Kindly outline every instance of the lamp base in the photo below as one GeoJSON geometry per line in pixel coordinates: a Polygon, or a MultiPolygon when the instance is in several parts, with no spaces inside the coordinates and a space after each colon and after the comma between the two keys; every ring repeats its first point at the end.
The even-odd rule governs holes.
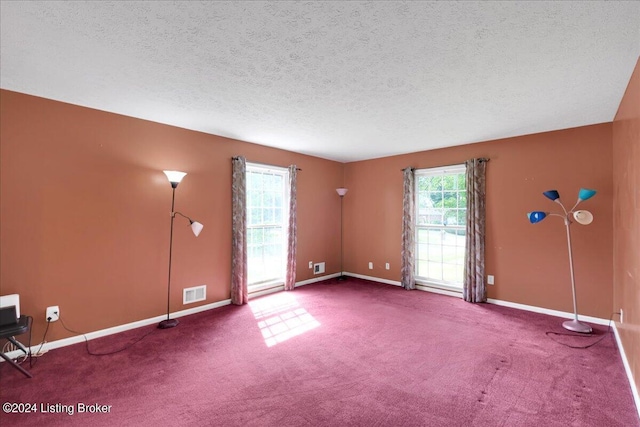
{"type": "Polygon", "coordinates": [[[158,328],[161,329],[166,329],[176,327],[179,323],[180,322],[176,319],[167,319],[162,321],[158,324],[158,328]]]}
{"type": "Polygon", "coordinates": [[[587,334],[592,332],[592,328],[588,325],[578,321],[579,320],[570,320],[572,321],[567,321],[563,322],[562,326],[566,329],[574,332],[583,333],[587,334]]]}

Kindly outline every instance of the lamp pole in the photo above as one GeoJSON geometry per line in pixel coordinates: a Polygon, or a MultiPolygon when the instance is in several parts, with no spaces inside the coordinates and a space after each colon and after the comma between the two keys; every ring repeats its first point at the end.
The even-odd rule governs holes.
{"type": "Polygon", "coordinates": [[[569,214],[567,213],[564,218],[566,229],[567,240],[570,270],[570,274],[572,286],[572,293],[574,312],[574,320],[570,321],[566,321],[562,324],[564,328],[573,331],[583,333],[592,333],[592,328],[588,325],[578,321],[578,316],[577,303],[575,281],[572,251],[571,237],[570,232],[570,226],[571,222],[569,218],[569,214]]]}
{"type": "Polygon", "coordinates": [[[177,326],[180,322],[176,319],[170,319],[170,298],[171,278],[172,256],[172,251],[173,229],[175,216],[174,212],[175,200],[175,190],[179,182],[171,182],[172,188],[171,222],[170,229],[170,236],[169,259],[168,277],[167,292],[167,318],[159,323],[158,328],[163,329],[171,328],[177,326]]]}
{"type": "Polygon", "coordinates": [[[348,190],[349,189],[343,188],[337,188],[336,191],[340,197],[341,209],[341,242],[341,267],[340,276],[338,277],[338,281],[342,281],[347,280],[343,273],[344,272],[343,261],[344,252],[343,247],[343,201],[344,197],[348,190]]]}
{"type": "Polygon", "coordinates": [[[532,211],[527,214],[529,220],[533,225],[543,220],[548,216],[557,216],[563,218],[566,230],[571,282],[572,288],[572,296],[574,312],[574,319],[563,322],[562,326],[568,330],[581,333],[592,333],[592,328],[588,325],[579,321],[578,316],[576,291],[570,228],[571,222],[571,215],[580,225],[587,225],[591,223],[593,219],[593,215],[588,211],[584,210],[576,210],[576,208],[581,202],[589,199],[596,194],[596,190],[581,188],[579,192],[578,199],[574,206],[568,212],[560,200],[560,196],[557,190],[550,190],[543,192],[543,195],[552,201],[560,205],[565,215],[540,211],[532,211]]]}

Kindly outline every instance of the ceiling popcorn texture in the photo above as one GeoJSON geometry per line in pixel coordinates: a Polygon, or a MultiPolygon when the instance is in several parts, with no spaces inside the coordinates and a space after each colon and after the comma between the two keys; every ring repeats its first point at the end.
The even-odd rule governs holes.
{"type": "Polygon", "coordinates": [[[94,2],[2,2],[0,8],[0,87],[6,89],[320,157],[346,162],[612,121],[640,52],[640,2],[259,2],[94,2]]]}

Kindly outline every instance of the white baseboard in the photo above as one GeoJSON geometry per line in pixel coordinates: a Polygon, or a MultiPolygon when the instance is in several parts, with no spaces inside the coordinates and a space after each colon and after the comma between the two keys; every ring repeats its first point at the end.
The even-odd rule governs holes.
{"type": "Polygon", "coordinates": [[[339,273],[332,273],[334,274],[325,275],[298,282],[296,282],[295,287],[297,287],[322,281],[327,280],[333,278],[339,277],[342,275],[339,273]]]}
{"type": "MultiPolygon", "coordinates": [[[[494,299],[487,299],[487,302],[493,304],[528,311],[569,319],[574,319],[574,313],[555,310],[534,306],[494,299]]],[[[582,315],[578,315],[579,319],[583,321],[601,325],[609,325],[609,319],[605,319],[582,315]]]]}
{"type": "MultiPolygon", "coordinates": [[[[295,283],[295,287],[298,287],[330,279],[335,277],[339,277],[341,273],[333,273],[335,274],[325,275],[302,281],[295,283]]],[[[278,285],[270,288],[255,292],[249,293],[249,299],[277,292],[284,291],[284,285],[278,285]]]]}
{"type": "Polygon", "coordinates": [[[631,387],[632,393],[638,414],[640,417],[640,395],[637,387],[635,383],[631,369],[623,346],[617,329],[617,323],[613,321],[613,328],[618,348],[620,352],[624,367],[631,387]]]}
{"type": "MultiPolygon", "coordinates": [[[[101,330],[86,333],[84,335],[78,335],[46,343],[40,349],[40,344],[31,346],[31,351],[35,353],[39,350],[43,352],[83,342],[85,337],[89,340],[103,337],[133,329],[157,323],[165,319],[167,315],[161,315],[155,317],[141,320],[101,330]]],[[[231,300],[228,299],[217,302],[203,305],[188,309],[175,312],[170,314],[170,318],[177,318],[217,308],[231,304],[231,300]]],[[[298,287],[340,276],[340,272],[335,274],[325,275],[302,281],[296,282],[295,286],[298,287]]],[[[283,290],[285,286],[281,285],[276,287],[253,293],[249,296],[252,298],[283,290]]],[[[22,351],[17,350],[6,353],[7,356],[13,359],[23,355],[22,351]]],[[[0,358],[0,362],[4,362],[4,359],[0,358]]]]}
{"type": "Polygon", "coordinates": [[[344,272],[345,277],[346,276],[353,277],[365,280],[367,280],[397,286],[402,286],[400,281],[396,281],[385,279],[369,276],[353,273],[348,272],[344,272]]]}
{"type": "MultiPolygon", "coordinates": [[[[573,319],[574,313],[560,311],[534,306],[488,298],[487,302],[493,304],[528,311],[545,314],[562,318],[573,319]]],[[[417,284],[416,287],[419,290],[450,296],[461,298],[462,294],[458,292],[421,285],[417,284]]],[[[401,286],[401,282],[358,274],[345,272],[345,275],[371,281],[393,285],[397,286],[401,286]]],[[[609,319],[605,319],[589,316],[579,315],[579,319],[588,322],[596,324],[605,325],[609,325],[609,319]]]]}
{"type": "MultiPolygon", "coordinates": [[[[111,335],[133,329],[157,323],[166,319],[166,314],[141,320],[113,327],[86,333],[84,335],[78,335],[46,343],[31,346],[31,351],[34,353],[38,351],[46,352],[46,351],[71,345],[79,343],[84,341],[84,336],[86,336],[87,340],[91,340],[111,335]]],[[[225,300],[188,309],[175,312],[170,314],[170,318],[177,318],[225,306],[231,304],[231,299],[225,300]]],[[[22,351],[17,350],[7,353],[7,357],[14,358],[23,355],[22,351]]],[[[3,363],[5,359],[0,359],[3,363]]]]}

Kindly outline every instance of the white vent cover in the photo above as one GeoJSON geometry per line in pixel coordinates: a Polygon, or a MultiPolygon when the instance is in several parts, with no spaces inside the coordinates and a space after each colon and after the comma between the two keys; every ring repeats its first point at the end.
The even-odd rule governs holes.
{"type": "Polygon", "coordinates": [[[196,286],[198,287],[186,288],[183,289],[183,304],[188,304],[200,301],[206,300],[206,285],[196,286]]]}
{"type": "Polygon", "coordinates": [[[318,263],[314,264],[314,275],[316,274],[320,274],[325,272],[325,262],[320,262],[322,263],[318,263]]]}

